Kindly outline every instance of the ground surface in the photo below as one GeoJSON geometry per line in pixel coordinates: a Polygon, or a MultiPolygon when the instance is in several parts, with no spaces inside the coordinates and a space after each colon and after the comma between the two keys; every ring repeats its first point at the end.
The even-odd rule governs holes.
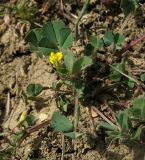
{"type": "MultiPolygon", "coordinates": [[[[28,46],[24,43],[24,38],[26,34],[30,29],[33,26],[31,22],[22,20],[21,19],[4,14],[1,18],[0,23],[0,102],[0,132],[2,133],[6,132],[6,127],[12,129],[16,126],[19,115],[27,109],[41,121],[40,115],[45,114],[50,118],[53,112],[57,108],[55,103],[54,92],[50,90],[44,91],[38,98],[38,100],[30,102],[29,106],[25,106],[20,96],[20,91],[28,86],[29,83],[40,83],[46,87],[50,86],[53,82],[58,80],[58,78],[53,71],[52,67],[49,63],[47,58],[40,59],[35,53],[30,53],[28,46]],[[10,104],[8,109],[6,104],[10,104]]],[[[94,133],[92,123],[85,105],[81,107],[81,117],[79,125],[79,131],[84,135],[79,139],[73,142],[69,139],[65,138],[66,147],[65,160],[110,160],[144,160],[144,145],[139,144],[117,143],[109,145],[97,127],[98,125],[99,116],[95,117],[94,120],[96,128],[94,133]]],[[[95,35],[102,37],[105,31],[112,30],[115,32],[119,31],[121,26],[125,19],[123,14],[116,4],[112,4],[107,6],[92,1],[88,11],[82,19],[79,30],[80,34],[80,39],[77,43],[73,44],[72,50],[78,55],[84,52],[84,44],[86,43],[88,36],[95,35]]],[[[24,160],[33,159],[40,159],[59,160],[61,157],[61,134],[54,132],[49,126],[34,133],[25,139],[21,147],[17,148],[15,155],[12,155],[10,159],[20,159],[24,160]]],[[[74,28],[73,17],[72,15],[78,15],[83,3],[75,4],[75,1],[69,1],[64,3],[65,15],[60,10],[60,2],[54,2],[54,5],[50,0],[50,6],[46,13],[35,15],[33,22],[42,25],[49,20],[63,19],[67,26],[73,29],[74,28]]],[[[130,18],[126,26],[123,30],[124,35],[127,37],[125,42],[129,42],[145,32],[145,3],[143,3],[138,12],[130,18]]],[[[136,77],[141,73],[136,70],[145,70],[145,42],[142,42],[130,51],[128,51],[127,64],[132,72],[136,77]]],[[[93,97],[89,97],[90,104],[97,104],[103,112],[107,112],[104,100],[108,98],[116,99],[116,101],[123,100],[127,105],[133,98],[132,94],[137,90],[131,91],[124,88],[119,91],[117,96],[105,92],[97,94],[93,97]]],[[[92,70],[93,77],[88,77],[89,80],[99,76],[96,70],[92,70]]],[[[104,82],[100,82],[96,81],[92,83],[93,87],[98,87],[104,82]]],[[[1,149],[5,148],[5,144],[2,136],[0,137],[1,143],[1,149]]]]}

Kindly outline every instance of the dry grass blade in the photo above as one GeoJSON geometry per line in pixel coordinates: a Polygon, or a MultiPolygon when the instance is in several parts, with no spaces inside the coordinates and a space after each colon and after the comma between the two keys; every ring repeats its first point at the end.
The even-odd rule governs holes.
{"type": "Polygon", "coordinates": [[[93,110],[105,121],[113,127],[117,128],[117,126],[111,122],[108,118],[95,107],[92,107],[93,110]]]}

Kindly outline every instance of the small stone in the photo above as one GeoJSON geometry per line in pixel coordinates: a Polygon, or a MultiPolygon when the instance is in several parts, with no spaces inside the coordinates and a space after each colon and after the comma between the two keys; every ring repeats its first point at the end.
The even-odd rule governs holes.
{"type": "Polygon", "coordinates": [[[47,120],[48,116],[48,115],[44,113],[40,113],[39,118],[40,123],[41,122],[47,120]]]}

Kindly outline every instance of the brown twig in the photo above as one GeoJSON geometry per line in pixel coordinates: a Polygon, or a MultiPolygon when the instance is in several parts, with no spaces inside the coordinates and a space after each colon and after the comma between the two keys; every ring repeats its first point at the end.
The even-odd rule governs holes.
{"type": "Polygon", "coordinates": [[[4,121],[6,121],[8,117],[10,110],[10,92],[7,93],[7,98],[6,107],[5,105],[6,111],[4,121]]]}
{"type": "Polygon", "coordinates": [[[37,131],[42,128],[47,126],[48,125],[50,120],[47,120],[39,124],[37,124],[34,126],[26,130],[24,134],[20,140],[18,142],[18,146],[20,146],[22,142],[23,142],[26,137],[27,137],[32,133],[37,131]]]}
{"type": "Polygon", "coordinates": [[[116,128],[118,127],[114,124],[103,114],[95,107],[92,106],[92,109],[103,119],[109,124],[114,127],[116,128]]]}
{"type": "Polygon", "coordinates": [[[62,151],[61,160],[64,160],[65,150],[65,137],[63,133],[62,136],[62,151]]]}
{"type": "Polygon", "coordinates": [[[143,40],[145,39],[145,32],[144,34],[135,40],[133,41],[129,44],[128,44],[124,47],[123,47],[119,53],[121,54],[125,53],[125,52],[133,47],[138,44],[143,40]]]}
{"type": "Polygon", "coordinates": [[[91,107],[88,107],[88,111],[90,119],[92,124],[93,131],[95,134],[96,130],[94,120],[92,116],[91,109],[91,107]]]}

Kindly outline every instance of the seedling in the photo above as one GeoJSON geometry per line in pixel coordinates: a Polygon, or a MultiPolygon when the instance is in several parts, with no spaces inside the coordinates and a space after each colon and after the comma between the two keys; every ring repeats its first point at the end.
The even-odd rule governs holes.
{"type": "Polygon", "coordinates": [[[114,140],[119,139],[136,140],[140,140],[143,128],[144,128],[145,122],[145,98],[144,94],[133,101],[133,107],[127,110],[123,111],[116,112],[116,118],[119,125],[119,128],[116,124],[116,127],[112,126],[106,122],[102,122],[100,123],[100,127],[105,129],[108,136],[110,138],[114,140]]]}
{"type": "MultiPolygon", "coordinates": [[[[77,58],[72,52],[67,49],[71,47],[73,40],[73,36],[70,29],[65,27],[64,23],[61,21],[52,21],[54,22],[49,22],[42,27],[43,28],[34,29],[27,35],[26,39],[29,43],[32,50],[38,53],[39,56],[49,56],[49,60],[50,62],[56,70],[62,80],[62,81],[68,88],[68,90],[70,90],[72,95],[74,96],[73,100],[75,103],[75,112],[74,110],[75,120],[74,125],[69,121],[67,117],[63,116],[60,112],[56,112],[52,117],[52,121],[51,123],[54,130],[58,131],[69,137],[73,139],[78,137],[80,134],[76,132],[80,114],[80,107],[78,99],[82,97],[83,91],[82,93],[83,87],[83,81],[78,79],[82,79],[81,75],[84,70],[92,64],[92,60],[90,57],[84,56],[77,58]]],[[[62,83],[56,84],[53,83],[53,87],[56,92],[60,88],[62,83]]],[[[64,109],[64,111],[67,111],[67,102],[69,101],[63,101],[63,105],[65,105],[60,107],[64,109]]],[[[61,100],[61,104],[62,106],[62,102],[61,100]]]]}

